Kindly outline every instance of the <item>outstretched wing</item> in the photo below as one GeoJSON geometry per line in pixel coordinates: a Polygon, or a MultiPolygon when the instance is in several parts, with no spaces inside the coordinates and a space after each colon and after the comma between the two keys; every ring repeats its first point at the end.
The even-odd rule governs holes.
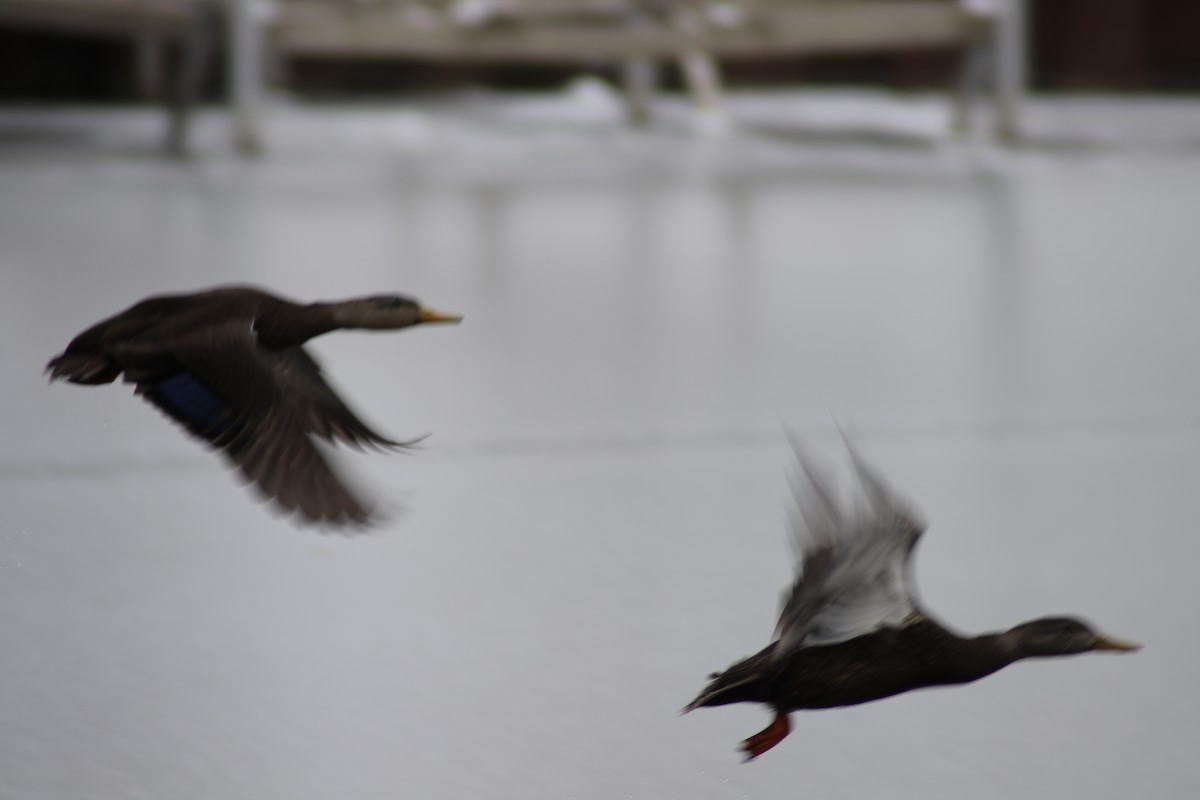
{"type": "Polygon", "coordinates": [[[313,412],[310,404],[280,379],[278,359],[258,347],[249,320],[233,319],[224,324],[211,326],[168,343],[156,342],[153,364],[140,369],[137,343],[122,346],[118,355],[126,365],[127,378],[137,383],[137,392],[195,436],[223,453],[259,491],[287,511],[298,511],[309,522],[341,525],[367,522],[371,510],[353,494],[326,461],[309,436],[313,412]],[[170,351],[170,366],[163,364],[162,350],[170,351]]]}
{"type": "Polygon", "coordinates": [[[383,436],[362,421],[345,403],[325,379],[319,364],[303,347],[297,346],[273,353],[277,360],[276,373],[295,403],[300,407],[305,419],[306,430],[330,441],[339,440],[359,449],[369,446],[378,449],[402,449],[412,446],[421,440],[399,441],[383,436]]]}
{"type": "Polygon", "coordinates": [[[799,647],[843,641],[888,626],[899,626],[917,611],[917,599],[910,569],[911,554],[925,526],[913,509],[894,493],[846,440],[855,482],[853,498],[848,501],[839,496],[830,474],[814,461],[805,447],[794,435],[788,434],[800,466],[792,485],[797,507],[790,524],[797,553],[797,577],[785,595],[777,629],[776,657],[782,657],[799,647]]]}

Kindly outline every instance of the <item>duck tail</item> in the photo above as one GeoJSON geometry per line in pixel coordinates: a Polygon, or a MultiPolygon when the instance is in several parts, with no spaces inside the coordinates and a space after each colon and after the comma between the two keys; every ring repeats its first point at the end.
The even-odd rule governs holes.
{"type": "Polygon", "coordinates": [[[78,384],[95,385],[111,383],[120,375],[121,368],[104,355],[94,353],[72,352],[68,350],[49,361],[45,371],[49,373],[51,382],[62,379],[78,384]]]}
{"type": "Polygon", "coordinates": [[[693,701],[686,706],[681,713],[687,713],[699,707],[724,705],[749,699],[738,694],[732,694],[732,690],[753,682],[758,679],[758,675],[730,675],[735,670],[729,670],[723,673],[714,673],[709,676],[710,682],[693,701]]]}

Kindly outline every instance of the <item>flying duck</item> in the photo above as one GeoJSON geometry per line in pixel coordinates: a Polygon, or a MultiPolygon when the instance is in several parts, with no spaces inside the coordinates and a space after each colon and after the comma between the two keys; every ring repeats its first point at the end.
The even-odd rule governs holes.
{"type": "Polygon", "coordinates": [[[458,322],[461,317],[429,310],[407,296],[383,295],[301,305],[252,286],[222,286],[193,293],[152,296],[78,334],[46,367],[51,379],[87,385],[112,383],[119,375],[137,387],[134,391],[198,439],[223,454],[259,492],[286,512],[296,512],[302,521],[336,527],[367,523],[371,510],[346,487],[315,446],[313,437],[346,443],[357,448],[398,449],[414,444],[384,437],[361,420],[327,382],[319,365],[302,345],[318,335],[341,329],[395,330],[423,323],[458,322]]]}
{"type": "Polygon", "coordinates": [[[920,606],[911,567],[912,553],[926,526],[914,509],[894,493],[846,440],[856,485],[855,500],[849,504],[836,492],[830,475],[816,466],[803,445],[793,435],[792,442],[799,464],[791,487],[797,504],[790,521],[797,554],[796,578],[785,593],[773,640],[761,651],[710,677],[710,682],[684,710],[743,702],[763,703],[775,713],[770,725],[740,744],[748,762],[780,743],[790,732],[789,712],[860,704],[925,687],[969,683],[1025,658],[1064,656],[1097,650],[1132,651],[1140,646],[1100,634],[1083,621],[1072,617],[1048,617],[1026,622],[1005,631],[963,637],[947,629],[920,606]]]}

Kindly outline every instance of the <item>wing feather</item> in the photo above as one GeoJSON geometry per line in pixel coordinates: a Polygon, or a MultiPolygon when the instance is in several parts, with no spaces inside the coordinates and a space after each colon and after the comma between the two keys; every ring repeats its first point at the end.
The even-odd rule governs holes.
{"type": "Polygon", "coordinates": [[[843,641],[888,626],[899,626],[919,610],[910,568],[911,554],[925,526],[909,504],[893,492],[846,439],[855,486],[849,502],[836,493],[831,473],[817,464],[807,448],[794,434],[789,435],[799,466],[791,485],[797,508],[791,516],[792,539],[797,552],[797,577],[785,593],[775,635],[780,640],[775,652],[778,658],[800,647],[843,641]]]}
{"type": "Polygon", "coordinates": [[[404,449],[412,446],[421,440],[398,441],[382,435],[366,424],[348,406],[326,380],[319,364],[303,347],[296,346],[275,352],[279,380],[287,386],[292,400],[301,407],[307,431],[330,441],[338,440],[359,449],[369,446],[376,449],[404,449]]]}
{"type": "MultiPolygon", "coordinates": [[[[223,453],[249,483],[287,512],[297,512],[308,522],[341,525],[366,523],[371,511],[345,485],[308,436],[310,409],[278,379],[278,367],[272,357],[258,348],[248,321],[234,320],[167,343],[176,368],[164,375],[161,368],[138,374],[138,393],[197,437],[223,453]],[[174,389],[163,389],[163,385],[173,380],[174,389]]],[[[121,355],[136,362],[137,353],[131,347],[121,355]]]]}

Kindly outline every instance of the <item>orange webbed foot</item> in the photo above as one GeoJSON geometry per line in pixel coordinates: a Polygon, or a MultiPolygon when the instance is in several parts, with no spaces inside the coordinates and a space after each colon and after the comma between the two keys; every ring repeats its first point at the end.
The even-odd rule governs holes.
{"type": "Polygon", "coordinates": [[[777,712],[775,717],[769,725],[763,730],[742,742],[741,749],[746,755],[746,762],[750,761],[772,748],[784,739],[790,732],[790,722],[788,714],[781,712],[777,712]]]}

